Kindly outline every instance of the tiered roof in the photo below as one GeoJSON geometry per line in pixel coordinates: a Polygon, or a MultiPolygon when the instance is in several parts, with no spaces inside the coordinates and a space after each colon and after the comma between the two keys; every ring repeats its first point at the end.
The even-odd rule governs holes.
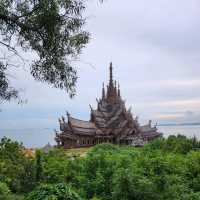
{"type": "Polygon", "coordinates": [[[131,112],[131,108],[127,110],[125,106],[125,101],[121,97],[121,93],[119,83],[117,87],[117,82],[113,80],[113,70],[112,63],[110,63],[110,68],[109,83],[106,90],[103,83],[102,90],[102,97],[99,99],[97,99],[97,109],[93,109],[91,106],[91,116],[90,121],[79,120],[72,117],[67,112],[68,120],[66,123],[64,116],[59,120],[62,133],[56,136],[56,140],[62,140],[62,138],[69,138],[74,140],[81,136],[104,137],[110,138],[114,138],[118,141],[123,140],[129,140],[132,138],[137,138],[136,143],[142,139],[140,138],[150,138],[150,139],[161,136],[162,134],[157,132],[157,127],[151,127],[151,123],[144,126],[140,126],[138,122],[138,117],[134,118],[131,112]]]}
{"type": "Polygon", "coordinates": [[[98,104],[96,110],[95,110],[91,108],[91,119],[90,121],[94,123],[96,127],[100,129],[107,134],[110,134],[119,135],[122,133],[126,135],[128,134],[135,133],[139,132],[137,120],[132,118],[131,110],[126,111],[125,103],[122,99],[121,97],[120,86],[117,87],[116,80],[114,83],[113,78],[113,70],[112,63],[110,63],[110,76],[109,85],[107,85],[107,91],[105,91],[104,84],[103,85],[102,91],[102,95],[101,99],[97,100],[98,104]]]}

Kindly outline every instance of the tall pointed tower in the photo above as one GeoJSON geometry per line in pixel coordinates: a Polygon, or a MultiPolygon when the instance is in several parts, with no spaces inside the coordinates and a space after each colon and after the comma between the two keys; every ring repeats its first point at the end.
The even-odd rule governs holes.
{"type": "Polygon", "coordinates": [[[97,99],[97,108],[93,109],[90,105],[91,110],[90,121],[86,121],[74,118],[68,113],[67,114],[68,121],[63,117],[59,120],[61,133],[56,132],[56,141],[58,145],[65,148],[82,147],[91,146],[102,143],[107,142],[115,144],[128,144],[136,146],[142,146],[148,141],[158,137],[162,137],[162,133],[157,132],[157,128],[151,126],[151,122],[146,125],[142,126],[138,125],[138,119],[133,117],[130,109],[126,110],[125,103],[122,98],[119,84],[114,80],[113,75],[113,68],[112,63],[110,63],[109,70],[109,80],[106,91],[103,83],[102,92],[102,97],[99,99],[97,99]]]}
{"type": "Polygon", "coordinates": [[[139,134],[139,125],[135,119],[134,121],[132,114],[128,111],[126,110],[125,103],[121,98],[119,84],[117,89],[117,83],[113,78],[113,68],[112,63],[110,63],[109,70],[109,82],[107,86],[107,91],[105,91],[104,86],[103,84],[102,94],[102,98],[98,101],[97,109],[95,110],[91,109],[91,122],[95,123],[95,125],[98,129],[102,131],[102,134],[109,135],[113,135],[116,143],[118,143],[117,141],[121,140],[121,136],[125,137],[129,135],[134,134],[136,135],[139,134]]]}
{"type": "Polygon", "coordinates": [[[106,99],[107,103],[113,104],[117,102],[118,100],[117,90],[116,85],[116,80],[114,85],[113,76],[113,70],[112,63],[110,63],[110,67],[109,68],[110,72],[110,76],[109,85],[107,87],[107,92],[106,97],[107,97],[106,99]]]}

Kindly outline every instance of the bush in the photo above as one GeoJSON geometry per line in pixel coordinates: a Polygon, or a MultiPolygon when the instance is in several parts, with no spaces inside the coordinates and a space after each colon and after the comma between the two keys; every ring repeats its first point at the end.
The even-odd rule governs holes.
{"type": "Polygon", "coordinates": [[[5,184],[7,183],[0,182],[0,200],[11,200],[11,193],[7,185],[5,184]]]}
{"type": "Polygon", "coordinates": [[[0,144],[0,181],[5,182],[11,190],[13,192],[27,192],[33,189],[35,185],[34,168],[34,163],[33,159],[27,158],[24,154],[24,147],[20,144],[17,142],[12,141],[9,139],[5,137],[1,139],[0,144]]]}
{"type": "MultiPolygon", "coordinates": [[[[101,144],[91,148],[87,154],[82,157],[77,156],[75,157],[71,156],[61,149],[55,149],[46,154],[37,150],[35,157],[31,159],[26,158],[21,151],[22,147],[20,145],[9,140],[5,140],[0,143],[0,181],[8,184],[3,184],[2,188],[3,194],[8,194],[9,190],[20,193],[24,192],[26,197],[25,200],[74,200],[87,199],[116,200],[145,200],[149,199],[170,200],[200,200],[200,159],[199,142],[195,138],[189,139],[183,136],[171,136],[167,139],[159,139],[140,148],[136,148],[131,146],[120,146],[109,144],[101,144]],[[40,185],[37,189],[34,185],[40,185]],[[15,155],[16,159],[12,156],[15,155]]],[[[16,200],[17,195],[10,199],[16,200]]]]}
{"type": "Polygon", "coordinates": [[[70,186],[63,184],[48,184],[46,185],[42,185],[28,195],[25,199],[26,200],[82,200],[82,199],[70,186]]]}

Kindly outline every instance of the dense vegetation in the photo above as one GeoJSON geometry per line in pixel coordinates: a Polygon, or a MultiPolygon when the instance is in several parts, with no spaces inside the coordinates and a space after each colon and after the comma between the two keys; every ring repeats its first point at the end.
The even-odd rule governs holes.
{"type": "Polygon", "coordinates": [[[200,200],[200,151],[199,153],[200,143],[195,138],[191,139],[179,135],[179,136],[171,136],[167,139],[159,139],[141,148],[137,148],[125,146],[117,146],[109,144],[104,144],[98,145],[90,149],[86,155],[80,156],[68,154],[63,149],[55,149],[46,154],[41,151],[37,151],[35,157],[25,157],[23,146],[4,137],[0,143],[0,200],[16,199],[33,200],[84,200],[88,199],[99,200],[150,200],[200,200]]]}
{"type": "Polygon", "coordinates": [[[90,35],[85,29],[86,20],[84,17],[84,12],[87,6],[87,1],[79,0],[8,0],[0,0],[0,49],[1,53],[0,60],[0,102],[8,101],[19,97],[19,91],[13,86],[11,86],[10,79],[15,73],[18,67],[23,67],[29,70],[34,79],[43,82],[47,83],[57,88],[64,89],[68,92],[71,97],[75,94],[76,90],[77,74],[74,61],[78,61],[79,56],[82,50],[89,41],[90,35]],[[28,51],[28,55],[24,53],[28,51]]]}

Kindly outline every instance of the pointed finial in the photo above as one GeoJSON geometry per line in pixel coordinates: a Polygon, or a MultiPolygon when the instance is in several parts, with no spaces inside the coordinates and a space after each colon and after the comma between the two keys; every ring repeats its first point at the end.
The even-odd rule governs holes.
{"type": "Polygon", "coordinates": [[[60,118],[58,119],[59,123],[61,123],[61,119],[60,118]]]}
{"type": "Polygon", "coordinates": [[[65,122],[65,119],[63,115],[62,117],[62,121],[65,122]]]}
{"type": "Polygon", "coordinates": [[[89,104],[91,111],[93,111],[93,109],[91,105],[89,104]]]}
{"type": "Polygon", "coordinates": [[[120,84],[118,82],[118,97],[122,96],[121,95],[120,92],[121,94],[120,89],[120,84]]]}
{"type": "Polygon", "coordinates": [[[153,120],[149,120],[149,123],[148,123],[151,128],[152,121],[153,120]]]}
{"type": "Polygon", "coordinates": [[[68,118],[70,117],[70,113],[67,111],[66,110],[66,114],[68,118]]]}
{"type": "Polygon", "coordinates": [[[112,61],[110,64],[110,84],[113,84],[113,72],[112,61]]]}
{"type": "Polygon", "coordinates": [[[105,99],[105,93],[104,82],[103,82],[102,95],[102,99],[105,99]]]}

